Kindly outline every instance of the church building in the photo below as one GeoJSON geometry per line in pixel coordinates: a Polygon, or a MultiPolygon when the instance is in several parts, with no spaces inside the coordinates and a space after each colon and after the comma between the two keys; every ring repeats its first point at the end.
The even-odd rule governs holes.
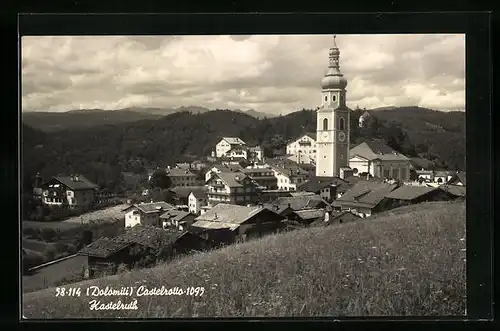
{"type": "Polygon", "coordinates": [[[317,111],[316,157],[316,177],[337,177],[340,173],[340,169],[348,167],[349,163],[349,155],[350,111],[346,105],[346,91],[347,81],[340,72],[339,63],[339,58],[340,52],[335,42],[336,36],[333,36],[333,46],[329,52],[329,64],[327,72],[321,82],[322,89],[321,94],[322,101],[321,106],[317,111]]]}

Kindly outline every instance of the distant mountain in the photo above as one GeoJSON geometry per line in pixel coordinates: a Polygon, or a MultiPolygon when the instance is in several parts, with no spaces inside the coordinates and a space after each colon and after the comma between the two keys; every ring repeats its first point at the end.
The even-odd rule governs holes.
{"type": "MultiPolygon", "coordinates": [[[[60,173],[81,173],[104,188],[115,189],[119,186],[121,171],[129,171],[140,162],[144,167],[148,164],[163,166],[170,165],[193,158],[203,158],[209,155],[222,136],[236,136],[241,138],[249,145],[262,145],[266,156],[271,156],[273,150],[283,149],[287,142],[304,133],[316,130],[316,118],[314,110],[304,110],[272,118],[259,119],[249,115],[246,111],[214,110],[197,113],[181,111],[165,116],[154,115],[155,117],[138,121],[90,126],[74,126],[68,129],[47,133],[29,127],[25,121],[23,125],[23,174],[33,174],[40,171],[45,177],[60,173]]],[[[440,167],[455,170],[465,170],[465,112],[441,112],[415,107],[404,107],[395,109],[380,110],[375,113],[377,126],[366,129],[359,128],[357,123],[362,110],[352,111],[350,119],[351,131],[350,144],[354,145],[363,140],[377,138],[383,139],[393,148],[411,157],[421,156],[434,162],[440,167]]],[[[141,113],[129,111],[134,114],[141,113]]]]}
{"type": "Polygon", "coordinates": [[[156,119],[161,117],[155,114],[136,112],[128,110],[123,110],[107,111],[100,109],[90,109],[86,110],[74,110],[66,112],[28,112],[22,113],[22,123],[45,132],[53,132],[68,129],[82,128],[109,124],[113,124],[135,122],[147,119],[156,119]]]}
{"type": "MultiPolygon", "coordinates": [[[[176,108],[148,108],[132,107],[116,110],[90,109],[72,110],[65,112],[26,112],[22,114],[22,119],[23,123],[46,132],[53,132],[67,129],[80,128],[110,124],[129,123],[144,120],[158,119],[161,117],[177,113],[188,112],[195,114],[203,114],[212,110],[202,107],[194,106],[182,107],[176,108]]],[[[253,110],[240,110],[238,109],[233,111],[241,113],[260,119],[266,117],[271,118],[271,115],[253,110]]]]}

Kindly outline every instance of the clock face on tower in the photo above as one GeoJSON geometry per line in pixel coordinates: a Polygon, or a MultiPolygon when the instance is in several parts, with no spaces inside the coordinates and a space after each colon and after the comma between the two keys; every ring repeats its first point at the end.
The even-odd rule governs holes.
{"type": "Polygon", "coordinates": [[[343,142],[343,140],[344,142],[346,137],[344,132],[340,132],[339,135],[339,141],[343,142]]]}
{"type": "Polygon", "coordinates": [[[325,132],[322,134],[322,138],[324,141],[328,140],[328,136],[329,136],[327,132],[325,132]]]}

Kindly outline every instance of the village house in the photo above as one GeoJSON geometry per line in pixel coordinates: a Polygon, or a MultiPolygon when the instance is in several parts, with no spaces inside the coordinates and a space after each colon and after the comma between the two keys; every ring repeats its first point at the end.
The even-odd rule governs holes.
{"type": "Polygon", "coordinates": [[[319,195],[301,195],[303,196],[287,197],[281,197],[270,203],[264,204],[263,206],[283,216],[287,217],[296,211],[302,210],[315,209],[320,209],[328,207],[328,203],[322,199],[319,195]]]}
{"type": "Polygon", "coordinates": [[[349,165],[355,174],[362,174],[367,173],[374,177],[392,179],[397,179],[403,181],[409,180],[410,174],[410,159],[404,155],[396,151],[380,140],[369,141],[364,142],[352,148],[349,153],[350,153],[349,165]]]}
{"type": "Polygon", "coordinates": [[[253,180],[264,190],[273,190],[278,188],[277,183],[277,179],[274,174],[273,168],[267,167],[269,168],[248,168],[240,170],[253,180]]]}
{"type": "Polygon", "coordinates": [[[231,172],[233,173],[219,172],[221,173],[213,174],[207,183],[207,198],[208,206],[212,207],[220,203],[223,203],[241,205],[253,204],[257,201],[258,193],[258,185],[245,174],[242,172],[231,172]]]}
{"type": "Polygon", "coordinates": [[[203,239],[192,234],[188,234],[177,231],[167,231],[160,228],[148,226],[135,226],[124,233],[118,236],[111,238],[104,237],[100,238],[88,245],[78,252],[78,255],[87,256],[87,260],[84,266],[86,278],[90,278],[113,274],[117,272],[118,266],[122,264],[126,265],[129,269],[134,267],[137,263],[147,255],[155,256],[156,260],[149,261],[150,265],[159,260],[167,260],[177,255],[187,253],[192,250],[199,250],[200,248],[208,246],[203,239]]]}
{"type": "Polygon", "coordinates": [[[188,228],[194,221],[196,215],[192,214],[189,212],[172,209],[173,210],[168,210],[164,213],[160,215],[160,220],[164,229],[175,229],[179,231],[182,231],[188,228]]]}
{"type": "Polygon", "coordinates": [[[453,175],[446,183],[448,185],[461,186],[465,187],[466,185],[466,172],[462,171],[459,171],[453,175]]]}
{"type": "Polygon", "coordinates": [[[254,147],[249,147],[247,153],[248,153],[247,158],[247,160],[253,162],[257,163],[265,161],[264,160],[264,153],[263,149],[259,146],[252,146],[254,147]]]}
{"type": "Polygon", "coordinates": [[[160,227],[160,215],[166,211],[174,208],[175,207],[165,202],[154,202],[150,203],[145,203],[135,204],[124,209],[123,212],[125,212],[125,227],[133,227],[138,224],[145,225],[149,225],[153,226],[160,227]]]}
{"type": "Polygon", "coordinates": [[[284,217],[266,208],[258,206],[251,207],[226,204],[221,203],[211,209],[204,214],[197,217],[189,229],[189,231],[205,239],[224,244],[231,244],[238,240],[245,240],[258,237],[278,231],[284,227],[283,221],[284,217]]]}
{"type": "Polygon", "coordinates": [[[173,188],[169,190],[172,194],[173,195],[172,200],[176,205],[189,206],[189,197],[192,192],[206,192],[207,188],[204,186],[179,186],[173,188]]]}
{"type": "Polygon", "coordinates": [[[93,204],[99,187],[81,175],[73,175],[71,176],[54,176],[49,182],[44,185],[43,196],[43,203],[49,205],[56,205],[60,206],[66,204],[71,207],[86,207],[93,204]]]}
{"type": "Polygon", "coordinates": [[[440,189],[447,192],[448,193],[453,196],[454,199],[465,199],[466,197],[466,186],[444,184],[439,186],[440,189]]]}
{"type": "Polygon", "coordinates": [[[314,177],[316,173],[316,167],[314,163],[301,163],[296,165],[308,173],[307,174],[308,178],[314,177]]]}
{"type": "Polygon", "coordinates": [[[314,222],[320,220],[324,220],[325,214],[325,210],[323,209],[307,209],[303,210],[300,210],[294,211],[287,215],[287,219],[294,221],[306,226],[309,225],[314,222]]]}
{"type": "Polygon", "coordinates": [[[398,187],[398,185],[377,181],[371,181],[361,180],[348,190],[340,197],[333,202],[332,205],[336,210],[344,210],[351,211],[362,217],[367,217],[378,212],[384,211],[388,208],[382,203],[385,197],[392,191],[398,187]]]}
{"type": "Polygon", "coordinates": [[[273,173],[277,180],[278,189],[290,191],[297,191],[297,186],[305,182],[308,178],[308,173],[304,170],[297,166],[293,167],[287,167],[283,165],[281,166],[272,166],[273,173]]]}
{"type": "Polygon", "coordinates": [[[203,190],[195,190],[191,191],[188,198],[188,202],[189,212],[193,214],[198,215],[201,213],[201,208],[207,205],[207,187],[204,187],[203,190]]]}
{"type": "Polygon", "coordinates": [[[435,171],[434,174],[434,183],[440,184],[438,185],[444,184],[451,180],[451,178],[457,173],[453,171],[442,170],[438,171],[435,171]]]}
{"type": "Polygon", "coordinates": [[[291,154],[297,158],[292,161],[299,163],[308,163],[315,162],[316,158],[316,133],[310,133],[304,134],[296,139],[287,144],[286,149],[286,154],[290,156],[291,154]]]}
{"type": "Polygon", "coordinates": [[[370,111],[366,111],[359,117],[358,124],[359,128],[366,128],[370,126],[372,124],[375,119],[371,112],[370,111]]]}
{"type": "Polygon", "coordinates": [[[247,160],[248,158],[247,147],[244,145],[233,145],[230,150],[225,153],[221,158],[226,158],[234,160],[234,159],[243,160],[247,160]]]}
{"type": "Polygon", "coordinates": [[[425,202],[434,201],[448,201],[454,198],[451,194],[439,188],[430,187],[422,186],[414,186],[404,185],[399,187],[388,193],[385,197],[386,200],[389,200],[387,204],[386,203],[387,209],[391,209],[403,206],[425,202]]]}
{"type": "Polygon", "coordinates": [[[410,157],[410,169],[419,170],[433,170],[435,166],[434,162],[425,158],[419,157],[410,157]]]}
{"type": "Polygon", "coordinates": [[[215,152],[215,156],[218,158],[224,157],[230,150],[239,146],[240,147],[247,145],[244,141],[237,137],[223,137],[220,142],[216,144],[215,152]]]}
{"type": "Polygon", "coordinates": [[[299,154],[295,154],[285,155],[285,156],[287,159],[292,161],[296,163],[301,165],[303,164],[307,164],[314,165],[316,161],[315,159],[308,155],[304,155],[301,153],[297,153],[299,154]]]}
{"type": "Polygon", "coordinates": [[[189,170],[187,169],[173,168],[167,167],[166,172],[167,176],[170,178],[173,187],[194,186],[201,184],[197,179],[197,176],[189,170]]]}
{"type": "Polygon", "coordinates": [[[338,198],[348,190],[352,185],[348,181],[343,179],[339,177],[318,177],[314,176],[304,183],[298,186],[297,190],[302,191],[318,194],[326,201],[330,202],[338,198]]]}
{"type": "Polygon", "coordinates": [[[220,165],[215,165],[210,168],[205,174],[205,183],[209,181],[212,175],[215,174],[223,172],[227,172],[228,173],[242,171],[244,168],[239,165],[226,165],[218,164],[220,165]]]}
{"type": "Polygon", "coordinates": [[[413,170],[415,171],[415,175],[417,179],[417,181],[426,182],[433,182],[434,180],[434,171],[432,170],[418,169],[420,170],[413,170]]]}

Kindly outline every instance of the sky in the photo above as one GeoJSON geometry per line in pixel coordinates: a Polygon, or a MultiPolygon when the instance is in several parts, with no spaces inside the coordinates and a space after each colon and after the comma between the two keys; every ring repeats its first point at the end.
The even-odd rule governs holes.
{"type": "MultiPolygon", "coordinates": [[[[21,65],[22,111],[66,111],[78,109],[119,109],[133,107],[177,108],[183,106],[200,106],[212,109],[252,109],[271,114],[285,114],[305,108],[314,109],[321,104],[320,83],[328,67],[328,51],[333,43],[332,35],[260,35],[244,36],[217,35],[213,36],[24,36],[21,41],[21,65]]],[[[369,109],[388,106],[419,106],[443,111],[465,110],[465,35],[435,34],[409,34],[405,35],[337,35],[336,42],[340,51],[340,69],[347,81],[347,105],[353,109],[358,107],[369,109]]]]}

